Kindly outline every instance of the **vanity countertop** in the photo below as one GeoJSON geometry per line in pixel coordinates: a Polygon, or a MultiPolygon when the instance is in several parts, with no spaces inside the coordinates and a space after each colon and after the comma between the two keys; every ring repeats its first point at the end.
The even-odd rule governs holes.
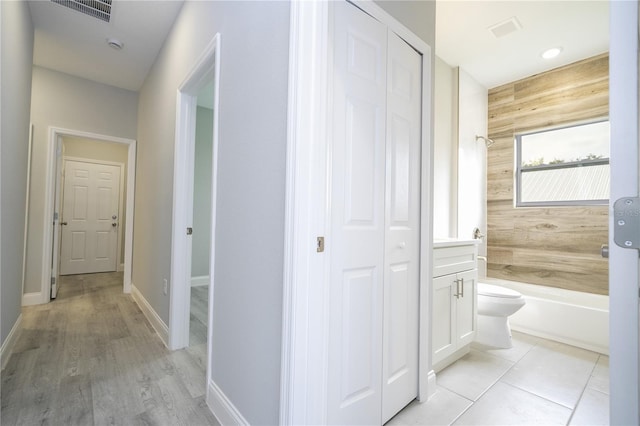
{"type": "Polygon", "coordinates": [[[474,244],[478,244],[482,241],[478,239],[468,239],[446,238],[438,238],[434,240],[433,248],[447,247],[458,246],[474,244]]]}

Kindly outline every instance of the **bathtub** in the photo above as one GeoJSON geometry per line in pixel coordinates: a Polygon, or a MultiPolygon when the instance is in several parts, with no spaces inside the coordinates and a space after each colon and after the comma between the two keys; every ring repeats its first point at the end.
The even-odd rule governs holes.
{"type": "Polygon", "coordinates": [[[508,319],[513,330],[579,347],[604,354],[609,354],[609,297],[607,296],[561,289],[494,278],[481,278],[480,282],[499,285],[519,292],[526,298],[526,305],[508,319]]]}

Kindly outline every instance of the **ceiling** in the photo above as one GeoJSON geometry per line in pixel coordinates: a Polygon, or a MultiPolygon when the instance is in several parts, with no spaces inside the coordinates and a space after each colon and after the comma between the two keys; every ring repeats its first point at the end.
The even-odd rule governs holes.
{"type": "Polygon", "coordinates": [[[453,67],[458,66],[487,88],[491,88],[608,51],[609,41],[609,6],[606,0],[569,1],[551,0],[524,1],[520,0],[506,1],[474,1],[438,0],[436,4],[436,55],[453,67]],[[522,28],[498,38],[488,29],[507,20],[515,16],[522,28]],[[550,60],[543,60],[540,55],[545,49],[560,46],[563,50],[559,56],[550,60]]]}
{"type": "MultiPolygon", "coordinates": [[[[490,88],[608,51],[608,0],[482,1],[436,0],[436,54],[450,66],[459,66],[486,87],[490,88]],[[497,39],[488,28],[516,16],[522,28],[497,39]],[[556,59],[544,60],[539,55],[544,49],[561,45],[564,51],[556,59]]],[[[35,29],[34,46],[34,64],[40,66],[114,86],[136,91],[140,89],[183,4],[183,0],[113,0],[111,22],[107,23],[46,0],[28,0],[35,29]],[[125,44],[121,51],[112,49],[105,41],[113,36],[125,44]]]]}
{"type": "Polygon", "coordinates": [[[159,1],[151,0],[139,1],[113,0],[111,19],[109,23],[46,0],[29,0],[29,6],[34,27],[34,64],[40,66],[110,85],[134,91],[139,91],[183,4],[183,0],[159,1]],[[124,43],[123,49],[118,51],[108,46],[106,40],[112,37],[124,43]]]}

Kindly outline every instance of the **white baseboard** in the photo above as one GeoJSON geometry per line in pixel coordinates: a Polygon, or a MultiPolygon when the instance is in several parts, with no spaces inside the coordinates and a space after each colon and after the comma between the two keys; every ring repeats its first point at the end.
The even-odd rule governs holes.
{"type": "Polygon", "coordinates": [[[20,314],[7,337],[3,343],[0,349],[1,369],[3,370],[6,366],[11,355],[16,341],[20,333],[22,326],[22,314],[20,314]]]}
{"type": "Polygon", "coordinates": [[[132,283],[132,290],[131,294],[134,300],[138,305],[143,313],[163,342],[168,348],[168,327],[140,292],[132,283]]]}
{"type": "Polygon", "coordinates": [[[438,373],[448,366],[450,365],[470,352],[471,346],[470,344],[466,344],[451,354],[447,356],[443,359],[439,361],[433,363],[432,367],[434,372],[438,373]]]}
{"type": "Polygon", "coordinates": [[[437,388],[436,378],[436,374],[434,370],[430,370],[428,374],[428,389],[427,394],[428,392],[428,399],[429,399],[434,395],[435,395],[437,388]]]}
{"type": "Polygon", "coordinates": [[[207,404],[213,414],[221,425],[248,425],[250,424],[242,415],[217,385],[213,381],[209,381],[206,398],[207,404]]]}
{"type": "Polygon", "coordinates": [[[206,276],[195,276],[191,278],[191,285],[192,287],[205,286],[209,284],[210,282],[210,276],[208,275],[206,276]]]}
{"type": "Polygon", "coordinates": [[[48,300],[43,300],[43,297],[42,292],[36,292],[32,293],[27,293],[23,294],[22,299],[22,306],[29,306],[41,304],[48,303],[48,300]]]}
{"type": "Polygon", "coordinates": [[[124,263],[120,263],[117,268],[117,272],[123,272],[125,267],[124,263]]]}

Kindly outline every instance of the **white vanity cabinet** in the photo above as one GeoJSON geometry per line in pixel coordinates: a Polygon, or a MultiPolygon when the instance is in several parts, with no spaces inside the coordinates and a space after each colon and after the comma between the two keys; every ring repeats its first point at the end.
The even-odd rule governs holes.
{"type": "Polygon", "coordinates": [[[432,341],[433,355],[432,362],[434,369],[438,371],[465,354],[469,351],[469,345],[474,339],[476,330],[477,302],[477,240],[462,241],[456,240],[434,242],[433,318],[432,341]]]}

